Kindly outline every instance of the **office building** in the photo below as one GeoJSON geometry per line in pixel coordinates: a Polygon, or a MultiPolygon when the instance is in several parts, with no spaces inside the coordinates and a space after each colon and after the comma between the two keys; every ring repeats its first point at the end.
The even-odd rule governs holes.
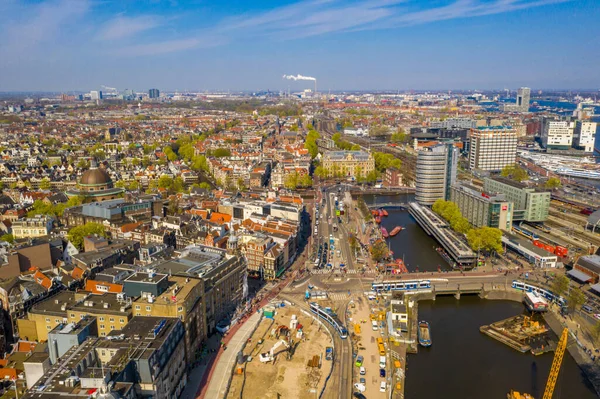
{"type": "Polygon", "coordinates": [[[157,89],[150,89],[148,93],[150,99],[156,99],[160,97],[160,91],[157,89]]]}
{"type": "Polygon", "coordinates": [[[449,129],[469,129],[477,127],[477,123],[474,119],[461,117],[455,117],[453,118],[447,118],[443,120],[433,120],[429,123],[430,128],[449,129]]]}
{"type": "Polygon", "coordinates": [[[103,96],[102,91],[90,91],[90,96],[91,100],[95,101],[98,100],[102,100],[103,98],[103,96]]]}
{"type": "Polygon", "coordinates": [[[506,231],[510,231],[512,224],[512,212],[513,204],[507,200],[503,194],[488,194],[473,186],[466,184],[457,183],[451,187],[451,201],[457,204],[463,216],[475,227],[481,227],[485,226],[497,228],[506,231]]]}
{"type": "Polygon", "coordinates": [[[362,151],[329,151],[324,153],[322,164],[326,171],[327,170],[330,176],[347,178],[345,177],[365,177],[371,172],[375,170],[375,164],[374,159],[370,153],[362,151]]]}
{"type": "Polygon", "coordinates": [[[507,200],[513,203],[513,221],[542,222],[546,220],[548,216],[551,196],[549,191],[543,191],[527,187],[527,185],[502,177],[484,178],[484,190],[489,193],[500,193],[504,194],[507,200]]]}
{"type": "Polygon", "coordinates": [[[543,148],[558,150],[567,150],[572,146],[573,142],[574,124],[567,121],[556,120],[545,118],[542,121],[541,143],[543,148]]]}
{"type": "Polygon", "coordinates": [[[572,146],[577,149],[582,150],[586,152],[593,152],[594,148],[595,139],[597,130],[597,122],[587,121],[581,121],[577,120],[575,123],[573,134],[573,139],[572,146]]]}
{"type": "Polygon", "coordinates": [[[488,127],[479,127],[475,129],[471,129],[470,135],[469,156],[469,166],[471,170],[476,169],[488,171],[497,171],[502,170],[505,166],[514,164],[516,159],[517,141],[517,135],[516,130],[508,126],[490,126],[488,127]]]}
{"type": "Polygon", "coordinates": [[[459,155],[458,150],[451,144],[440,144],[434,146],[422,149],[418,154],[417,158],[416,173],[416,201],[421,205],[432,205],[437,199],[449,199],[450,195],[450,187],[456,180],[457,160],[459,155]]]}
{"type": "Polygon", "coordinates": [[[505,103],[503,106],[503,111],[508,112],[520,112],[525,113],[529,111],[530,101],[530,88],[524,87],[520,87],[517,91],[516,103],[505,103]]]}

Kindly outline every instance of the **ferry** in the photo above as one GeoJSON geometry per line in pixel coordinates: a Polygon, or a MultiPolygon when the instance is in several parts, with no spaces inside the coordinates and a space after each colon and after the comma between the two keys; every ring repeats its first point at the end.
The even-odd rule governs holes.
{"type": "Polygon", "coordinates": [[[418,325],[418,336],[419,344],[424,347],[429,347],[432,345],[429,322],[424,321],[420,321],[418,325]]]}
{"type": "Polygon", "coordinates": [[[382,236],[385,238],[388,238],[389,236],[389,234],[386,228],[385,227],[381,227],[382,236]]]}
{"type": "Polygon", "coordinates": [[[403,230],[403,227],[399,226],[397,226],[388,234],[392,237],[396,235],[401,231],[403,230]]]}

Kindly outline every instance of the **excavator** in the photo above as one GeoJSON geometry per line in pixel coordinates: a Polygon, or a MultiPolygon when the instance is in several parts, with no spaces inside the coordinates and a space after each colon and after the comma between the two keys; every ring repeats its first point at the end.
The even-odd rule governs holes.
{"type": "MultiPolygon", "coordinates": [[[[568,341],[568,330],[566,327],[562,333],[556,348],[554,357],[550,372],[545,389],[542,399],[552,399],[553,394],[557,380],[564,355],[568,341]]],[[[508,399],[535,399],[532,395],[511,390],[511,391],[507,396],[508,399]]]]}
{"type": "Polygon", "coordinates": [[[259,360],[264,363],[274,361],[276,354],[274,354],[274,351],[278,348],[283,345],[289,350],[290,346],[287,341],[283,340],[279,340],[281,341],[276,342],[269,352],[263,353],[260,354],[259,360]]]}

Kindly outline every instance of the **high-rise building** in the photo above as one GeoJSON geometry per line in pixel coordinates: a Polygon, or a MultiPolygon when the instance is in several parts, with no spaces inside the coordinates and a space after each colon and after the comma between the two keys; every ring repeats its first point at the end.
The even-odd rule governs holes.
{"type": "Polygon", "coordinates": [[[448,200],[450,197],[450,187],[456,181],[457,161],[459,154],[458,149],[451,144],[442,144],[431,147],[422,149],[418,154],[417,158],[416,173],[416,201],[422,205],[432,205],[436,200],[441,199],[448,200]]]}
{"type": "Polygon", "coordinates": [[[469,156],[469,163],[470,169],[478,169],[488,171],[497,171],[501,170],[508,165],[514,164],[516,159],[517,141],[517,135],[516,130],[509,126],[490,126],[488,127],[479,127],[475,129],[471,129],[470,135],[469,156]]]}
{"type": "Polygon", "coordinates": [[[573,135],[575,124],[567,121],[557,120],[548,118],[544,118],[542,122],[542,130],[541,137],[542,147],[549,149],[568,150],[573,143],[573,135]]]}
{"type": "Polygon", "coordinates": [[[522,87],[518,89],[517,93],[516,102],[516,106],[518,107],[520,112],[528,112],[530,104],[530,88],[524,87],[522,87]]]}
{"type": "Polygon", "coordinates": [[[574,130],[573,135],[573,142],[572,144],[574,148],[582,150],[586,152],[593,152],[595,139],[598,125],[597,122],[587,121],[576,121],[574,130]]]}
{"type": "Polygon", "coordinates": [[[103,97],[102,91],[90,91],[90,96],[91,100],[95,101],[96,100],[101,100],[103,97]]]}
{"type": "Polygon", "coordinates": [[[155,99],[160,97],[160,93],[159,89],[150,89],[148,92],[150,100],[151,99],[155,99]]]}

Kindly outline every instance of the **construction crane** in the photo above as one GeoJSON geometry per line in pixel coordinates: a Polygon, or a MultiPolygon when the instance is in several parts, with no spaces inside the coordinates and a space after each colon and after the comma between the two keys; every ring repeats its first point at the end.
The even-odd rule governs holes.
{"type": "MultiPolygon", "coordinates": [[[[542,399],[552,399],[553,394],[560,370],[560,369],[568,341],[568,329],[564,328],[556,348],[551,368],[542,399]]],[[[507,396],[508,399],[535,399],[531,395],[524,393],[522,394],[516,391],[511,391],[507,396]]]]}

